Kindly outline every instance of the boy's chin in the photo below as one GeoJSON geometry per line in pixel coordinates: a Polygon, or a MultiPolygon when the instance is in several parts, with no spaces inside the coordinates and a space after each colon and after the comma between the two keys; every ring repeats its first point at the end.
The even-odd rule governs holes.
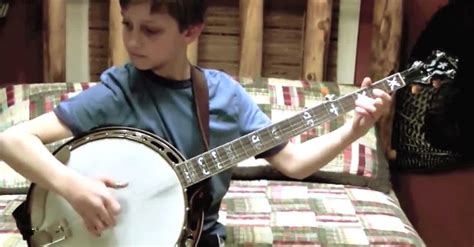
{"type": "Polygon", "coordinates": [[[131,61],[132,63],[137,69],[142,70],[148,70],[152,68],[153,67],[148,64],[141,63],[133,61],[131,61]]]}

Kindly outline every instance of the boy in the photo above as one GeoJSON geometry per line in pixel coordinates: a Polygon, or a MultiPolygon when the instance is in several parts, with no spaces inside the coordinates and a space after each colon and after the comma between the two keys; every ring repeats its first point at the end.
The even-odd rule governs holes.
{"type": "MultiPolygon", "coordinates": [[[[106,70],[101,76],[102,83],[83,92],[70,100],[63,102],[52,112],[6,130],[0,137],[0,157],[26,178],[64,197],[82,217],[87,228],[93,234],[100,235],[102,231],[114,226],[121,207],[106,188],[117,188],[125,185],[106,178],[98,180],[85,177],[60,164],[42,144],[84,133],[96,127],[107,125],[129,126],[146,130],[165,138],[188,158],[204,152],[199,136],[191,134],[200,132],[192,106],[193,102],[190,77],[190,66],[186,56],[187,45],[197,39],[202,30],[206,7],[203,0],[185,0],[165,1],[153,0],[139,1],[121,0],[123,20],[123,39],[131,61],[124,66],[106,70]]],[[[382,113],[386,112],[391,99],[389,95],[379,90],[373,90],[375,98],[362,97],[357,101],[356,114],[354,121],[329,134],[307,142],[297,147],[289,142],[259,155],[266,158],[271,164],[289,177],[302,179],[316,171],[330,161],[349,144],[367,132],[382,113]]],[[[235,139],[242,135],[269,125],[270,121],[251,100],[240,85],[223,72],[203,69],[208,84],[209,96],[210,144],[215,147],[235,139]]],[[[210,179],[210,192],[213,200],[207,210],[203,229],[202,246],[217,245],[225,236],[224,227],[217,222],[218,212],[221,200],[228,188],[230,181],[230,171],[215,176],[210,179]]],[[[363,86],[369,86],[371,82],[368,78],[363,81],[363,86]]]]}

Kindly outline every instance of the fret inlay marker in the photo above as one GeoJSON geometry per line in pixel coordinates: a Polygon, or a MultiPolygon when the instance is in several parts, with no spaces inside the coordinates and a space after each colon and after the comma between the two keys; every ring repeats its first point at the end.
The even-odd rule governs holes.
{"type": "Polygon", "coordinates": [[[387,79],[387,82],[390,87],[392,91],[396,88],[400,87],[401,86],[399,82],[398,82],[396,77],[394,77],[390,79],[387,79]]]}
{"type": "Polygon", "coordinates": [[[335,115],[338,116],[339,116],[339,108],[334,105],[336,104],[332,103],[331,102],[330,112],[335,115]]]}
{"type": "Polygon", "coordinates": [[[251,136],[252,145],[256,148],[254,149],[260,150],[262,148],[263,144],[262,144],[259,136],[255,134],[251,136]]]}
{"type": "Polygon", "coordinates": [[[212,151],[211,154],[211,156],[214,162],[218,168],[218,169],[222,169],[222,165],[216,151],[212,151]]]}
{"type": "Polygon", "coordinates": [[[306,121],[306,125],[310,127],[313,127],[315,124],[314,120],[310,113],[307,111],[306,110],[303,114],[303,117],[306,121]]]}
{"type": "Polygon", "coordinates": [[[235,156],[233,151],[232,148],[231,144],[228,145],[224,147],[226,154],[231,161],[234,161],[235,160],[235,156]]]}
{"type": "Polygon", "coordinates": [[[202,156],[198,158],[198,163],[201,168],[203,174],[205,175],[209,175],[210,173],[210,172],[207,167],[205,163],[204,159],[202,156]]]}
{"type": "Polygon", "coordinates": [[[274,139],[278,140],[281,139],[281,136],[279,132],[277,127],[275,126],[273,126],[271,132],[271,133],[274,138],[274,139]]]}

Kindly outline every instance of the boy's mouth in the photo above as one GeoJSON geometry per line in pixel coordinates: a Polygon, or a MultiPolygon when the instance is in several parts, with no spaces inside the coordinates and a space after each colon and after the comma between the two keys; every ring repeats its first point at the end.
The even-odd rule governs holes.
{"type": "Polygon", "coordinates": [[[128,54],[132,57],[145,57],[145,55],[144,55],[133,53],[128,54]]]}

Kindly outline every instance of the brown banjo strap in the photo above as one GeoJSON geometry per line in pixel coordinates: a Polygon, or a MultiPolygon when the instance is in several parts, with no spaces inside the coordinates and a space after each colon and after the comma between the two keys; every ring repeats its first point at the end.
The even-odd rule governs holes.
{"type": "Polygon", "coordinates": [[[209,150],[209,94],[208,89],[207,82],[205,78],[204,72],[195,66],[191,65],[191,75],[194,104],[198,121],[199,126],[201,133],[202,138],[206,151],[209,150]]]}

